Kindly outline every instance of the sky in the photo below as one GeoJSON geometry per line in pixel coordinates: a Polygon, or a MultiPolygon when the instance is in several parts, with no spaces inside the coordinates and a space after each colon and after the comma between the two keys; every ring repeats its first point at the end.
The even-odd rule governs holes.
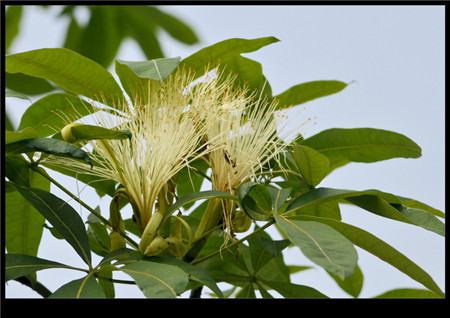
{"type": "MultiPolygon", "coordinates": [[[[311,117],[313,122],[300,130],[306,138],[328,128],[345,128],[370,127],[396,131],[409,137],[422,147],[422,157],[418,159],[396,159],[370,164],[352,163],[335,171],[322,182],[320,186],[357,190],[376,189],[416,199],[441,210],[445,207],[444,189],[445,160],[444,126],[444,6],[161,6],[160,8],[181,18],[190,24],[200,37],[201,42],[193,47],[181,44],[162,31],[160,37],[166,57],[179,56],[184,58],[205,46],[230,38],[254,38],[273,35],[282,41],[245,55],[260,62],[275,94],[279,94],[293,85],[313,80],[338,80],[353,83],[340,93],[306,103],[287,111],[289,127],[296,127],[311,117]]],[[[441,289],[445,289],[445,246],[444,238],[414,226],[386,219],[348,205],[340,207],[344,221],[367,230],[385,241],[407,256],[432,276],[441,289]]],[[[12,48],[13,53],[47,47],[58,47],[62,44],[68,20],[54,18],[59,9],[51,8],[50,14],[39,8],[27,7],[20,35],[12,48]]],[[[364,277],[364,284],[360,297],[371,297],[396,288],[421,288],[421,285],[393,267],[361,249],[357,248],[364,277]]],[[[349,298],[326,273],[303,256],[297,247],[285,250],[285,262],[290,265],[307,265],[315,268],[291,276],[294,283],[312,286],[330,297],[349,298]]],[[[66,242],[57,240],[45,229],[38,256],[76,266],[82,266],[82,261],[66,242]]],[[[37,278],[53,291],[70,280],[81,278],[80,274],[65,270],[53,269],[39,272],[37,278]]],[[[93,207],[100,202],[94,191],[62,175],[50,173],[75,193],[81,191],[81,198],[93,207]]],[[[125,60],[145,60],[136,43],[128,40],[123,43],[117,58],[125,60]]],[[[6,297],[40,297],[35,292],[16,282],[9,282],[6,287],[6,297]]],[[[8,98],[7,109],[16,124],[30,102],[8,98]]],[[[116,297],[142,298],[142,294],[136,286],[122,285],[116,288],[116,297]]],[[[72,205],[86,219],[88,213],[72,201],[72,205]]],[[[77,15],[86,22],[86,11],[78,7],[77,15]]],[[[109,200],[104,197],[99,204],[105,211],[109,200]]],[[[51,191],[62,198],[68,198],[53,186],[51,191]]],[[[272,228],[268,231],[276,238],[281,238],[272,228]]],[[[114,277],[130,279],[123,274],[114,277]]],[[[202,295],[208,297],[207,290],[202,295]]]]}

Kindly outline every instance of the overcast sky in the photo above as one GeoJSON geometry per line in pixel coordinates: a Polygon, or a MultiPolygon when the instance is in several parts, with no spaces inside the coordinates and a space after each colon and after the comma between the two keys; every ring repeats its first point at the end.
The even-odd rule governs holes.
{"type": "MultiPolygon", "coordinates": [[[[312,117],[316,124],[305,127],[302,132],[307,137],[329,128],[371,127],[391,130],[407,135],[422,147],[423,156],[418,159],[397,159],[371,164],[352,164],[337,170],[322,182],[321,186],[360,190],[377,189],[419,200],[444,211],[444,6],[416,6],[161,6],[168,12],[175,14],[189,23],[197,31],[201,41],[197,46],[181,45],[162,32],[161,37],[165,55],[185,57],[203,47],[232,37],[249,38],[274,36],[282,40],[247,56],[261,62],[275,95],[300,82],[334,79],[354,83],[339,94],[307,103],[288,112],[290,126],[312,117]]],[[[444,239],[438,235],[413,226],[385,219],[356,208],[342,206],[343,221],[366,229],[395,247],[428,272],[443,290],[445,281],[444,258],[444,239]]],[[[58,19],[39,8],[27,7],[20,36],[11,49],[13,53],[40,48],[61,46],[68,20],[58,19]]],[[[358,248],[359,262],[366,280],[360,297],[371,297],[393,288],[422,288],[420,285],[396,269],[358,248]]],[[[56,240],[45,229],[38,256],[76,266],[83,262],[67,243],[56,240]]],[[[348,297],[323,270],[315,268],[292,276],[293,282],[312,286],[331,297],[348,297]]],[[[38,279],[53,291],[70,280],[80,278],[80,274],[65,270],[55,269],[38,272],[38,279]]],[[[127,60],[145,60],[136,43],[125,41],[117,58],[127,60]]],[[[16,282],[9,282],[6,288],[6,297],[39,297],[36,293],[16,282]]],[[[29,102],[9,98],[7,108],[16,124],[29,102]]],[[[289,248],[285,254],[286,263],[292,265],[312,265],[297,248],[289,248]]],[[[116,297],[143,297],[137,286],[121,286],[116,288],[116,297]]],[[[84,188],[80,197],[92,206],[98,205],[98,198],[90,188],[84,188]]],[[[78,185],[69,178],[52,173],[76,193],[78,185]]],[[[72,205],[86,218],[88,213],[71,201],[72,205]]],[[[80,8],[77,14],[86,21],[86,12],[80,8]]],[[[109,200],[103,199],[100,206],[107,208],[109,200]]],[[[55,194],[65,197],[59,190],[52,188],[55,194]]],[[[129,278],[125,274],[116,278],[129,278]]]]}

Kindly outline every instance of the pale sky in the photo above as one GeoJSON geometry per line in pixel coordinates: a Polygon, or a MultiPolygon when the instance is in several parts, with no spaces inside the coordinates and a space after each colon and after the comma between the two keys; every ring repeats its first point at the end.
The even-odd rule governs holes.
{"type": "MultiPolygon", "coordinates": [[[[444,211],[444,152],[444,6],[162,6],[161,8],[182,18],[196,30],[201,40],[200,44],[193,46],[182,45],[161,31],[162,46],[167,56],[187,56],[205,46],[233,37],[248,38],[275,36],[282,41],[245,55],[261,62],[275,95],[296,84],[307,81],[333,79],[349,82],[356,81],[341,93],[307,103],[288,112],[290,125],[296,125],[312,116],[316,124],[305,127],[302,132],[307,137],[329,128],[371,127],[396,131],[409,137],[421,146],[423,155],[418,159],[397,159],[371,164],[353,163],[335,171],[319,185],[354,190],[377,189],[422,201],[444,211]]],[[[353,207],[341,206],[343,220],[369,231],[399,250],[429,273],[443,290],[445,281],[444,238],[420,228],[383,218],[353,207]]],[[[61,46],[68,20],[58,19],[39,8],[27,7],[20,36],[12,47],[12,53],[41,48],[61,46]]],[[[420,284],[372,255],[358,249],[360,266],[364,274],[365,282],[360,297],[371,297],[394,288],[423,288],[420,284]]],[[[45,229],[38,256],[76,266],[83,266],[82,261],[67,243],[57,240],[45,229]]],[[[316,268],[292,276],[292,282],[314,287],[330,297],[348,297],[322,269],[316,268]]],[[[59,269],[38,272],[38,279],[53,291],[73,279],[81,278],[80,273],[59,269]]],[[[117,58],[127,60],[145,60],[136,44],[128,40],[122,46],[117,58]]],[[[6,288],[6,297],[39,297],[35,292],[16,282],[9,282],[6,288]]],[[[296,248],[289,248],[284,255],[288,265],[314,265],[296,248]]],[[[7,107],[16,124],[29,102],[8,98],[7,107]]],[[[136,286],[116,285],[116,297],[139,298],[143,296],[136,286]]],[[[98,204],[98,198],[93,190],[86,188],[81,193],[81,198],[94,207],[98,204]]],[[[77,183],[68,178],[52,173],[73,191],[77,193],[77,183]]],[[[89,214],[72,201],[71,205],[85,217],[89,214]]],[[[104,209],[109,205],[106,198],[100,203],[104,209]]],[[[61,192],[51,187],[56,195],[66,198],[61,192]]],[[[85,11],[80,8],[78,14],[85,20],[85,11]]],[[[122,274],[115,277],[129,279],[127,275],[122,274]]],[[[278,237],[273,228],[268,231],[278,237]]],[[[79,183],[78,191],[84,187],[79,183]]]]}

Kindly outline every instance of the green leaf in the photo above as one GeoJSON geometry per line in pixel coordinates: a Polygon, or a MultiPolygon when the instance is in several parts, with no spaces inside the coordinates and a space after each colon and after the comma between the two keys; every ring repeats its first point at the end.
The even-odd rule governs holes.
{"type": "Polygon", "coordinates": [[[391,290],[374,297],[374,298],[401,299],[405,298],[409,299],[413,299],[436,298],[442,298],[442,297],[429,290],[421,289],[416,289],[406,288],[404,289],[397,289],[391,290]]]}
{"type": "MultiPolygon", "coordinates": [[[[110,238],[108,232],[106,228],[95,215],[91,214],[88,217],[88,226],[87,233],[88,237],[89,245],[92,251],[98,255],[102,256],[106,256],[110,251],[110,238]]],[[[96,210],[99,211],[99,209],[96,210]]]]}
{"type": "Polygon", "coordinates": [[[364,279],[363,274],[359,266],[357,265],[352,275],[343,280],[335,275],[331,273],[329,273],[330,275],[339,286],[346,292],[350,295],[356,298],[358,297],[362,289],[363,285],[363,281],[364,279]]]}
{"type": "Polygon", "coordinates": [[[238,190],[238,195],[241,202],[241,205],[249,217],[253,219],[262,221],[267,220],[272,216],[272,197],[271,193],[266,186],[252,182],[248,182],[240,186],[238,190]]]}
{"type": "Polygon", "coordinates": [[[349,198],[365,196],[378,197],[390,203],[400,203],[399,199],[395,195],[380,191],[376,190],[368,190],[360,191],[346,190],[327,188],[318,188],[310,191],[298,197],[290,203],[287,208],[286,212],[291,213],[295,212],[299,213],[302,209],[327,202],[331,201],[344,200],[342,199],[349,200],[349,198]]]}
{"type": "Polygon", "coordinates": [[[77,50],[80,54],[89,58],[103,66],[106,67],[110,65],[116,55],[122,40],[120,29],[121,27],[117,18],[116,15],[121,13],[113,7],[107,6],[89,6],[91,13],[91,15],[88,23],[79,36],[80,38],[78,43],[79,45],[77,50]]]}
{"type": "Polygon", "coordinates": [[[288,267],[290,274],[294,274],[307,270],[314,268],[310,266],[305,266],[291,265],[286,266],[288,267]]]}
{"type": "Polygon", "coordinates": [[[87,264],[91,264],[91,256],[86,231],[82,220],[78,214],[69,204],[50,193],[40,189],[23,187],[16,185],[16,189],[20,192],[22,196],[32,204],[34,208],[40,212],[66,239],[67,241],[75,250],[87,264]]]}
{"type": "Polygon", "coordinates": [[[179,56],[174,58],[164,58],[154,59],[147,61],[131,61],[117,60],[116,63],[128,66],[132,70],[134,74],[140,78],[153,80],[162,81],[168,77],[178,66],[180,62],[181,58],[179,56]]]}
{"type": "Polygon", "coordinates": [[[105,298],[105,294],[95,278],[95,277],[90,274],[85,277],[81,279],[74,280],[64,285],[55,291],[49,298],[105,298]]]}
{"type": "Polygon", "coordinates": [[[311,287],[303,285],[292,284],[284,282],[267,281],[263,281],[264,284],[277,291],[286,298],[329,298],[317,290],[311,287]]]}
{"type": "Polygon", "coordinates": [[[98,277],[98,282],[104,293],[107,299],[108,298],[115,298],[115,290],[114,283],[107,279],[111,279],[113,278],[111,269],[103,268],[101,268],[98,272],[98,273],[100,277],[98,277]]]}
{"type": "Polygon", "coordinates": [[[15,130],[14,126],[10,118],[10,117],[6,111],[5,110],[4,116],[5,114],[4,121],[5,119],[4,124],[4,129],[11,131],[15,130]]]}
{"type": "Polygon", "coordinates": [[[272,240],[270,236],[267,233],[261,232],[257,235],[253,236],[248,240],[249,244],[252,266],[254,273],[256,273],[270,261],[275,258],[281,255],[282,250],[286,248],[290,243],[289,241],[285,240],[276,241],[272,240]]]}
{"type": "Polygon", "coordinates": [[[14,40],[19,33],[20,29],[20,24],[22,16],[23,7],[18,5],[14,5],[8,7],[5,14],[5,34],[4,32],[5,40],[5,49],[7,53],[9,49],[14,40]]]}
{"type": "Polygon", "coordinates": [[[44,94],[54,90],[55,88],[47,81],[43,79],[19,73],[14,74],[6,73],[5,76],[5,84],[8,88],[13,90],[17,92],[23,93],[29,96],[44,94]]]}
{"type": "MultiPolygon", "coordinates": [[[[149,80],[138,77],[130,67],[126,64],[122,64],[116,60],[115,63],[115,71],[119,78],[123,88],[133,103],[140,99],[143,104],[148,104],[148,98],[149,80]]],[[[156,85],[151,84],[150,87],[151,88],[156,85]]]]}
{"type": "Polygon", "coordinates": [[[339,232],[356,245],[384,261],[393,266],[421,284],[440,295],[444,295],[441,290],[431,277],[431,276],[408,258],[388,244],[366,231],[354,226],[345,223],[330,219],[310,216],[296,216],[292,218],[301,220],[316,221],[327,225],[339,232]]]}
{"type": "Polygon", "coordinates": [[[414,208],[409,208],[401,207],[400,212],[412,223],[423,228],[436,233],[442,236],[445,236],[445,224],[438,219],[429,212],[414,208]]]}
{"type": "Polygon", "coordinates": [[[299,171],[310,186],[317,186],[330,171],[330,165],[329,161],[326,156],[315,150],[307,146],[294,144],[293,153],[293,157],[297,165],[299,171]]]}
{"type": "Polygon", "coordinates": [[[213,69],[219,64],[226,64],[231,59],[243,53],[250,53],[272,43],[280,41],[274,37],[261,37],[263,38],[251,39],[244,39],[236,38],[228,39],[202,49],[186,58],[181,62],[180,66],[187,66],[195,72],[195,75],[200,76],[204,74],[206,70],[206,65],[209,65],[209,69],[213,69]]]}
{"type": "MultiPolygon", "coordinates": [[[[44,217],[28,202],[16,191],[5,193],[5,237],[6,247],[9,253],[19,253],[36,256],[42,235],[44,222],[44,217]]],[[[19,156],[5,156],[6,170],[6,175],[9,180],[23,186],[38,188],[46,191],[50,191],[50,182],[37,173],[30,171],[23,157],[19,156]]]]}
{"type": "Polygon", "coordinates": [[[338,220],[342,219],[339,205],[337,201],[327,201],[322,203],[314,205],[299,209],[296,213],[297,214],[306,215],[310,215],[314,216],[332,218],[338,220]]]}
{"type": "Polygon", "coordinates": [[[39,258],[32,256],[20,254],[10,253],[5,254],[5,279],[6,281],[14,279],[19,277],[24,276],[35,273],[37,271],[52,268],[66,268],[70,269],[71,267],[60,263],[39,258]]]}
{"type": "Polygon", "coordinates": [[[36,151],[54,155],[58,156],[69,157],[82,160],[87,163],[92,165],[92,162],[87,152],[78,147],[74,145],[60,140],[49,138],[36,138],[34,139],[30,139],[22,140],[12,143],[7,143],[6,149],[6,153],[14,154],[21,153],[27,153],[36,151]]]}
{"type": "Polygon", "coordinates": [[[36,131],[38,137],[43,137],[48,136],[62,129],[67,123],[62,117],[64,113],[64,117],[68,117],[74,120],[78,119],[91,113],[90,109],[90,105],[79,98],[68,94],[60,93],[55,93],[44,97],[35,102],[26,110],[21,119],[19,129],[23,129],[30,127],[36,131]]]}
{"type": "Polygon", "coordinates": [[[188,283],[188,275],[182,270],[175,266],[151,262],[145,261],[140,261],[135,263],[129,264],[121,268],[120,270],[131,276],[135,281],[146,297],[151,298],[176,298],[176,296],[183,292],[188,283]]]}
{"type": "Polygon", "coordinates": [[[343,90],[348,84],[340,81],[330,80],[328,81],[315,81],[303,83],[296,85],[292,87],[280,94],[274,97],[278,100],[278,109],[283,109],[310,101],[319,98],[334,94],[339,92],[343,90]]]}
{"type": "Polygon", "coordinates": [[[358,257],[355,248],[351,242],[337,231],[323,224],[316,222],[292,220],[276,215],[275,218],[277,223],[291,241],[300,248],[304,255],[321,267],[343,279],[352,275],[357,262],[358,257]]]}
{"type": "Polygon", "coordinates": [[[63,47],[74,51],[78,51],[80,46],[82,34],[83,34],[83,29],[78,22],[75,16],[71,14],[71,19],[66,32],[66,36],[64,42],[63,47]]]}
{"type": "Polygon", "coordinates": [[[426,211],[436,216],[440,217],[445,218],[445,214],[441,211],[432,207],[429,206],[419,201],[412,199],[404,197],[399,196],[397,195],[401,202],[401,205],[410,208],[416,208],[421,210],[426,211]]]}
{"type": "Polygon", "coordinates": [[[236,294],[236,298],[239,299],[246,299],[250,298],[252,299],[256,298],[255,292],[253,287],[253,283],[248,283],[236,294]]]}
{"type": "Polygon", "coordinates": [[[71,127],[71,133],[73,137],[74,137],[76,141],[83,140],[90,140],[111,139],[129,139],[132,137],[130,131],[126,130],[108,129],[103,127],[91,125],[78,125],[71,127]]]}
{"type": "Polygon", "coordinates": [[[30,139],[38,137],[38,133],[35,129],[31,128],[24,128],[24,129],[17,131],[5,131],[5,144],[7,145],[24,140],[30,139]]]}
{"type": "Polygon", "coordinates": [[[5,62],[6,66],[5,70],[9,73],[20,73],[46,79],[55,83],[65,90],[78,95],[83,95],[87,97],[107,103],[108,105],[112,105],[123,100],[123,95],[121,90],[110,73],[97,63],[73,51],[63,48],[53,48],[51,49],[41,49],[24,52],[6,56],[5,62]]]}
{"type": "Polygon", "coordinates": [[[5,89],[5,97],[13,97],[22,99],[27,100],[31,102],[31,101],[28,96],[19,92],[17,92],[13,90],[9,89],[5,89]]]}
{"type": "Polygon", "coordinates": [[[198,38],[194,31],[186,24],[180,20],[171,15],[164,12],[155,7],[150,7],[146,6],[138,9],[139,10],[148,17],[149,20],[152,21],[160,26],[174,38],[185,44],[194,44],[198,42],[198,38]]]}
{"type": "Polygon", "coordinates": [[[302,144],[312,148],[327,156],[330,161],[330,168],[334,169],[350,162],[359,162],[370,163],[395,158],[417,158],[421,156],[421,149],[416,143],[404,135],[394,132],[385,130],[370,128],[355,128],[351,129],[333,128],[321,132],[311,137],[304,140],[302,144]]]}

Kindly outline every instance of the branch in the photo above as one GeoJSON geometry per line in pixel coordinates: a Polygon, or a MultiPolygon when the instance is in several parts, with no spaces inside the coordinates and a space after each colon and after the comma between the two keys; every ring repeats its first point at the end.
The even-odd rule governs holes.
{"type": "Polygon", "coordinates": [[[14,280],[19,282],[24,285],[28,286],[30,288],[35,291],[44,298],[47,298],[53,293],[42,284],[37,281],[34,282],[25,276],[22,276],[15,279],[14,280]]]}

